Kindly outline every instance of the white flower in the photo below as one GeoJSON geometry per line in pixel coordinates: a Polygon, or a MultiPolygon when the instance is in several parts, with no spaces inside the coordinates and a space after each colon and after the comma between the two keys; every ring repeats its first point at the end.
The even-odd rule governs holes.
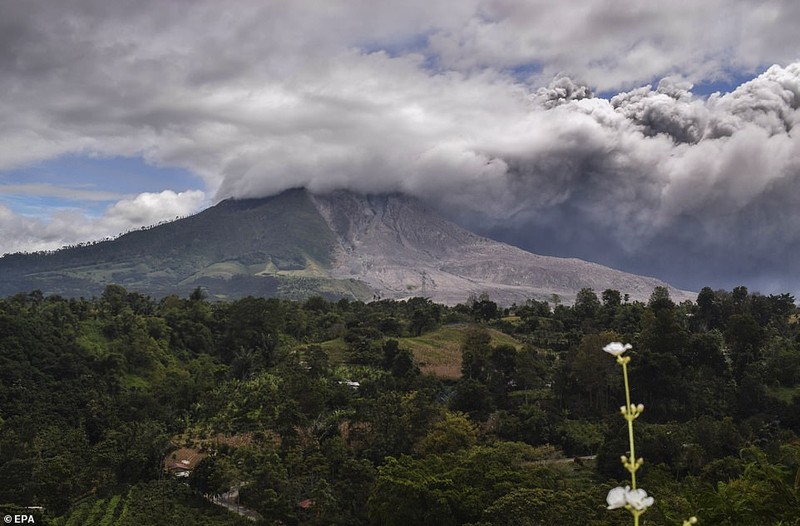
{"type": "Polygon", "coordinates": [[[640,488],[632,490],[629,485],[624,488],[620,487],[616,487],[610,490],[607,496],[608,509],[611,510],[629,506],[637,511],[644,511],[654,503],[654,497],[648,497],[645,490],[640,488]]]}
{"type": "Polygon", "coordinates": [[[626,506],[626,491],[630,489],[629,487],[624,488],[620,487],[615,487],[609,491],[607,497],[608,509],[610,510],[620,508],[626,506]]]}
{"type": "Polygon", "coordinates": [[[623,344],[619,342],[613,342],[606,345],[603,349],[604,351],[614,356],[619,356],[628,350],[632,348],[631,344],[623,344]]]}
{"type": "Polygon", "coordinates": [[[638,511],[644,510],[651,506],[654,502],[654,497],[647,497],[647,493],[644,489],[638,488],[634,490],[630,490],[626,487],[625,498],[628,504],[634,509],[638,511]]]}

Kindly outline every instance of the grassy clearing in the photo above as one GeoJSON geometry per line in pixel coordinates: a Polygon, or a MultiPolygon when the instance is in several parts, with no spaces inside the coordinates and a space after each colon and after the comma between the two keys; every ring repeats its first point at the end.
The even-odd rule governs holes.
{"type": "Polygon", "coordinates": [[[800,396],[800,386],[795,386],[793,387],[768,387],[766,391],[768,396],[769,396],[790,404],[795,396],[800,396]]]}
{"type": "MultiPolygon", "coordinates": [[[[470,325],[461,324],[444,327],[417,337],[399,339],[400,345],[411,350],[423,373],[432,374],[447,379],[458,379],[461,375],[461,346],[470,325]]],[[[491,337],[491,345],[495,346],[502,344],[511,345],[519,350],[523,345],[510,336],[492,329],[488,329],[491,337]]]]}
{"type": "Polygon", "coordinates": [[[320,344],[323,349],[327,354],[331,363],[337,364],[346,362],[347,354],[346,345],[342,337],[326,341],[320,344]]]}
{"type": "Polygon", "coordinates": [[[250,273],[248,268],[240,263],[235,261],[226,261],[212,264],[202,269],[190,276],[180,282],[180,284],[184,284],[194,282],[201,278],[211,278],[230,279],[235,276],[244,275],[249,275],[250,273]]]}
{"type": "Polygon", "coordinates": [[[417,337],[401,339],[401,346],[409,348],[412,352],[423,373],[430,374],[449,379],[456,379],[460,377],[461,363],[461,346],[465,333],[458,327],[444,327],[439,330],[424,334],[417,337]]]}
{"type": "MultiPolygon", "coordinates": [[[[443,327],[416,337],[397,338],[401,347],[411,350],[423,373],[430,374],[446,379],[458,379],[461,375],[461,348],[466,333],[471,326],[465,324],[458,324],[443,327]]],[[[347,351],[345,341],[341,338],[336,338],[319,344],[327,353],[332,363],[345,363],[347,359],[347,351]]],[[[491,337],[491,345],[495,346],[503,344],[512,346],[520,350],[523,345],[512,337],[494,329],[487,329],[491,337]]]]}

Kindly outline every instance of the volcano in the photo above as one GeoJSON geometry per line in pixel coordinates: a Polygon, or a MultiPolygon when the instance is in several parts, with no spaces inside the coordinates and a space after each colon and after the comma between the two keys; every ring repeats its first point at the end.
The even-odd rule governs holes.
{"type": "Polygon", "coordinates": [[[626,273],[586,261],[537,255],[475,234],[438,215],[416,198],[400,194],[361,195],[344,190],[315,195],[303,189],[291,189],[270,198],[226,200],[193,216],[127,233],[116,239],[61,249],[52,253],[12,254],[0,258],[0,296],[34,290],[71,297],[98,295],[110,283],[153,296],[184,295],[201,286],[211,298],[224,299],[253,295],[302,299],[314,295],[365,300],[398,299],[420,296],[442,303],[455,304],[484,293],[500,304],[522,303],[528,299],[551,300],[554,294],[569,304],[582,288],[617,290],[635,300],[646,300],[657,286],[667,287],[674,300],[694,299],[694,294],[670,287],[658,279],[626,273]]]}

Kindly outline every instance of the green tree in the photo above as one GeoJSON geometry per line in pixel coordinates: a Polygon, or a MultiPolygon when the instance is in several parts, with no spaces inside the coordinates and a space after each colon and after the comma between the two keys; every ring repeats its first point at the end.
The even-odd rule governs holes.
{"type": "Polygon", "coordinates": [[[494,526],[536,526],[544,524],[563,524],[567,516],[570,523],[585,525],[607,525],[628,524],[615,517],[611,517],[596,503],[603,501],[605,496],[599,491],[579,491],[567,489],[557,490],[538,488],[522,488],[514,490],[498,499],[484,511],[481,525],[494,526]]]}
{"type": "Polygon", "coordinates": [[[473,418],[480,420],[485,420],[494,408],[494,405],[491,394],[486,385],[476,380],[469,378],[463,378],[456,383],[455,391],[449,405],[452,410],[468,413],[473,418]]]}
{"type": "Polygon", "coordinates": [[[477,443],[478,429],[464,413],[446,411],[441,421],[434,423],[427,435],[420,442],[417,449],[423,455],[434,453],[440,454],[453,452],[471,447],[477,443]]]}
{"type": "Polygon", "coordinates": [[[465,378],[478,380],[484,383],[488,382],[490,370],[490,359],[491,347],[490,343],[491,339],[489,332],[484,327],[471,327],[465,334],[465,338],[461,348],[462,356],[462,374],[465,378]]]}
{"type": "Polygon", "coordinates": [[[708,287],[704,287],[698,294],[696,302],[698,309],[698,317],[707,329],[715,329],[722,327],[722,309],[720,299],[714,291],[708,287]]]}
{"type": "Polygon", "coordinates": [[[577,319],[585,331],[590,331],[595,329],[599,322],[598,315],[601,308],[601,304],[594,290],[590,288],[583,288],[577,294],[574,306],[573,311],[577,319]]]}
{"type": "Polygon", "coordinates": [[[578,414],[585,415],[603,413],[608,411],[612,402],[616,405],[619,394],[618,372],[615,365],[601,349],[607,344],[620,338],[614,333],[605,332],[600,334],[589,334],[584,336],[578,348],[567,355],[566,367],[569,384],[567,388],[571,401],[570,408],[578,414]]]}
{"type": "Polygon", "coordinates": [[[555,490],[557,484],[554,473],[536,462],[542,458],[537,449],[518,443],[497,443],[491,446],[478,446],[443,455],[432,454],[418,460],[407,456],[387,459],[387,463],[380,467],[374,490],[368,502],[370,519],[373,524],[390,525],[463,524],[480,520],[483,511],[504,495],[520,488],[541,488],[555,490]]]}
{"type": "Polygon", "coordinates": [[[219,457],[207,456],[193,469],[188,480],[189,486],[203,494],[214,495],[225,493],[235,484],[235,475],[226,462],[221,461],[219,457]]]}
{"type": "Polygon", "coordinates": [[[729,318],[725,332],[725,341],[730,347],[732,366],[734,376],[737,380],[741,380],[747,368],[761,358],[761,347],[765,334],[761,327],[750,314],[735,314],[729,318]]]}

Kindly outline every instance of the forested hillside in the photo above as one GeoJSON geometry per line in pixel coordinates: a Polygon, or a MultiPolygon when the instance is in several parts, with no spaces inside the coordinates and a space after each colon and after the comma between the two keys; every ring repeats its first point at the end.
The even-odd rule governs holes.
{"type": "Polygon", "coordinates": [[[797,525],[800,497],[800,320],[791,295],[761,296],[740,287],[729,292],[703,289],[695,302],[674,303],[665,289],[655,289],[648,303],[630,302],[620,292],[582,290],[573,306],[533,301],[503,309],[484,296],[450,308],[419,297],[406,301],[328,301],[317,296],[303,302],[249,297],[231,302],[209,302],[200,288],[187,298],[169,296],[158,301],[111,284],[98,299],[65,299],[36,292],[0,299],[0,512],[34,514],[38,525],[235,525],[253,522],[210,501],[234,502],[262,524],[425,525],[630,524],[629,515],[606,510],[606,492],[627,479],[618,458],[628,449],[625,424],[618,414],[625,397],[619,370],[601,347],[614,340],[633,344],[630,372],[634,400],[647,408],[636,424],[636,452],[647,460],[638,478],[657,501],[644,517],[647,525],[677,524],[694,514],[706,525],[797,525]]]}

